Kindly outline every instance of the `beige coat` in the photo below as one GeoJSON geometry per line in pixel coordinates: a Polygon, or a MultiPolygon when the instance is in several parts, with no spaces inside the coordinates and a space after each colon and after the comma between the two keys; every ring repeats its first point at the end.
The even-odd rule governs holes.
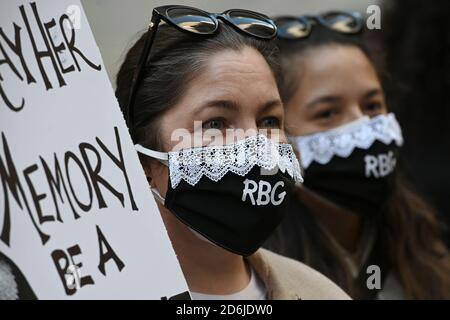
{"type": "Polygon", "coordinates": [[[260,249],[254,254],[246,259],[265,284],[269,300],[296,300],[300,299],[307,300],[317,300],[321,299],[332,300],[351,299],[346,293],[330,280],[320,273],[302,263],[279,255],[264,249],[260,249]]]}

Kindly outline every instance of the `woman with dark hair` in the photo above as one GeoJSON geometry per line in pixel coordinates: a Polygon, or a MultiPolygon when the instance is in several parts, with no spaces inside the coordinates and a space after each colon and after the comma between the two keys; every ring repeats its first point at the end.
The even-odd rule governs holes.
{"type": "Polygon", "coordinates": [[[295,155],[284,134],[284,112],[277,85],[277,51],[274,41],[276,26],[265,15],[244,10],[231,10],[219,15],[184,6],[167,6],[155,8],[149,30],[129,50],[117,76],[117,97],[140,155],[141,162],[193,297],[197,299],[336,299],[348,297],[338,287],[320,274],[300,263],[259,248],[281,221],[296,184],[301,182],[300,169],[295,155]],[[246,132],[243,136],[228,143],[218,143],[219,137],[238,130],[246,132]],[[200,140],[196,139],[200,131],[200,140]]]}
{"type": "Polygon", "coordinates": [[[298,194],[297,204],[291,204],[289,215],[266,245],[272,250],[310,265],[332,279],[354,298],[386,298],[435,299],[450,298],[450,255],[441,239],[440,229],[434,211],[420,195],[413,190],[402,175],[401,162],[408,161],[399,157],[399,149],[403,143],[402,133],[394,115],[389,113],[383,87],[384,76],[381,72],[371,50],[365,45],[361,19],[355,13],[331,12],[323,15],[298,17],[284,17],[277,19],[283,78],[280,93],[285,106],[286,131],[300,155],[305,181],[298,194]]]}

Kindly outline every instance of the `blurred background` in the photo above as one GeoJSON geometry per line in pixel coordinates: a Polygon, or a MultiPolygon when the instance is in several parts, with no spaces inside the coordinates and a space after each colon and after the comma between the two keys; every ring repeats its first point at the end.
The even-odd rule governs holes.
{"type": "Polygon", "coordinates": [[[170,4],[180,4],[197,7],[210,12],[222,12],[227,9],[235,8],[248,9],[271,15],[291,14],[316,13],[333,8],[365,12],[368,5],[377,3],[380,1],[354,0],[322,0],[318,1],[310,0],[192,0],[185,1],[148,0],[81,0],[107,69],[110,79],[113,80],[117,72],[124,53],[138,37],[137,35],[148,27],[153,7],[170,4]]]}
{"type": "MultiPolygon", "coordinates": [[[[379,5],[381,9],[381,30],[373,32],[371,40],[378,48],[390,80],[390,87],[386,89],[389,106],[397,115],[402,126],[406,142],[403,151],[408,177],[419,191],[437,208],[442,221],[447,224],[450,220],[450,39],[450,0],[436,0],[431,2],[419,0],[322,0],[318,1],[306,0],[229,0],[225,1],[199,0],[192,0],[175,3],[198,7],[211,12],[221,12],[230,8],[240,8],[254,10],[271,16],[284,14],[297,15],[308,13],[317,13],[333,9],[358,11],[367,18],[366,10],[369,5],[379,5]]],[[[82,0],[83,5],[114,88],[115,76],[126,51],[146,28],[151,17],[152,8],[162,5],[175,4],[167,1],[139,0],[82,0]]],[[[447,229],[446,240],[450,245],[450,237],[447,229]]]]}

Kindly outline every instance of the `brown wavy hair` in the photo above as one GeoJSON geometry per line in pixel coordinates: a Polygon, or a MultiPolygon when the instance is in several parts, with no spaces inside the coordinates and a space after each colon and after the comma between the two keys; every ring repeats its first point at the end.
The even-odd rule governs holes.
{"type": "Polygon", "coordinates": [[[393,271],[402,285],[406,297],[417,299],[450,299],[450,259],[448,251],[441,238],[442,228],[436,217],[436,212],[414,189],[411,185],[402,175],[398,175],[395,188],[383,214],[382,225],[379,226],[379,235],[393,271]]]}

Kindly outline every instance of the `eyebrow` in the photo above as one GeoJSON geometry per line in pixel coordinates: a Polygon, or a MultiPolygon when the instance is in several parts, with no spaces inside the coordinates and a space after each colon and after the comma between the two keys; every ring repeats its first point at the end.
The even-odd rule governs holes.
{"type": "Polygon", "coordinates": [[[381,89],[379,88],[376,88],[369,90],[364,96],[365,99],[368,99],[379,94],[382,94],[383,93],[381,89]]]}
{"type": "MultiPolygon", "coordinates": [[[[204,110],[210,108],[219,108],[224,109],[229,111],[238,112],[240,108],[237,102],[230,100],[214,100],[207,102],[198,108],[194,113],[195,116],[204,110]]],[[[276,107],[283,105],[280,99],[274,99],[266,102],[259,107],[257,111],[258,114],[263,114],[276,107]]]]}
{"type": "Polygon", "coordinates": [[[333,103],[338,101],[342,99],[338,96],[332,95],[326,95],[324,96],[319,96],[319,97],[314,99],[310,102],[306,104],[306,108],[312,108],[316,105],[320,103],[333,103]]]}
{"type": "Polygon", "coordinates": [[[219,108],[235,112],[239,110],[239,106],[238,105],[235,101],[227,100],[211,100],[200,106],[194,113],[194,115],[197,115],[204,110],[210,108],[219,108]]]}
{"type": "Polygon", "coordinates": [[[260,107],[258,111],[257,110],[258,115],[266,113],[272,109],[281,106],[282,108],[283,104],[280,99],[274,99],[266,102],[260,107]]]}
{"type": "MultiPolygon", "coordinates": [[[[312,108],[316,105],[320,103],[333,103],[337,102],[342,99],[338,96],[334,95],[327,95],[323,96],[319,96],[318,98],[314,99],[305,106],[308,108],[312,108]]],[[[370,89],[364,96],[365,99],[368,99],[379,94],[382,94],[382,90],[379,88],[373,88],[375,89],[370,89]]]]}

